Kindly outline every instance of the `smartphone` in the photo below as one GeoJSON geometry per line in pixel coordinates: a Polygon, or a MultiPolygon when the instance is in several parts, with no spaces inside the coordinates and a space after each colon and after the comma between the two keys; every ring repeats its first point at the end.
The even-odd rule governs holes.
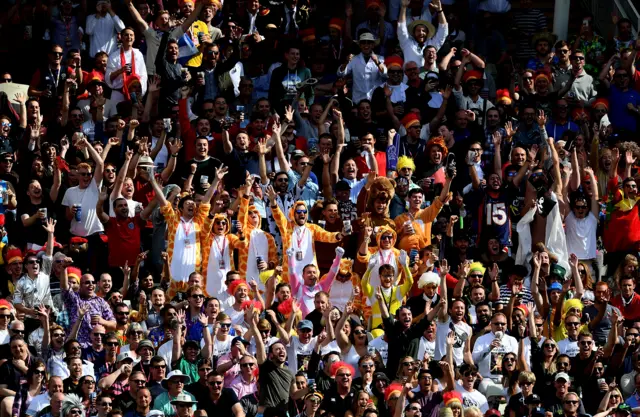
{"type": "Polygon", "coordinates": [[[410,267],[412,267],[414,266],[416,262],[415,259],[416,255],[418,255],[419,251],[415,249],[411,249],[409,253],[409,263],[410,267]]]}
{"type": "Polygon", "coordinates": [[[169,132],[171,129],[171,119],[169,118],[165,118],[163,119],[164,127],[165,131],[169,132]]]}

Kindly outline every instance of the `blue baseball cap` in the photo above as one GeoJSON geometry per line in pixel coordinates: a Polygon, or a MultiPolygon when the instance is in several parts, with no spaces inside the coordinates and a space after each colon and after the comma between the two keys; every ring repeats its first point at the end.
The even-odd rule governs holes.
{"type": "Polygon", "coordinates": [[[562,291],[562,289],[563,289],[561,284],[557,282],[553,282],[548,288],[548,292],[555,291],[562,291]]]}

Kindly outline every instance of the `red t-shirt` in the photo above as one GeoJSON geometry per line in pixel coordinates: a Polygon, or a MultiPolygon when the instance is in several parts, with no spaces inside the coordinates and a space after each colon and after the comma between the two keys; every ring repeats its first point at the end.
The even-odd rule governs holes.
{"type": "Polygon", "coordinates": [[[611,301],[611,305],[619,309],[626,321],[636,321],[640,319],[640,294],[634,293],[633,297],[630,303],[626,306],[624,306],[621,295],[615,296],[611,301]]]}
{"type": "MultiPolygon", "coordinates": [[[[358,169],[358,179],[361,179],[367,175],[370,171],[370,170],[363,156],[360,155],[354,158],[354,160],[358,169]]],[[[378,165],[378,176],[386,177],[386,153],[377,151],[376,150],[374,154],[378,165]]]]}
{"type": "Polygon", "coordinates": [[[111,217],[105,226],[105,230],[108,237],[109,256],[108,261],[110,267],[120,267],[124,266],[127,260],[129,266],[135,265],[136,258],[140,251],[141,241],[141,230],[146,224],[137,214],[135,217],[125,218],[111,217]]]}

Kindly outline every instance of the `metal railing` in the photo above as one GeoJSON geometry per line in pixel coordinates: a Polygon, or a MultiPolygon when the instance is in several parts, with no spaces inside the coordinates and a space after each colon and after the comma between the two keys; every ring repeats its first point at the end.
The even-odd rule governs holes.
{"type": "Polygon", "coordinates": [[[632,22],[634,38],[640,29],[640,13],[638,10],[640,7],[640,0],[582,0],[582,3],[586,10],[590,11],[595,20],[595,25],[598,29],[598,33],[602,36],[606,36],[612,33],[616,34],[616,28],[612,21],[612,15],[616,15],[620,18],[627,18],[632,22]]]}

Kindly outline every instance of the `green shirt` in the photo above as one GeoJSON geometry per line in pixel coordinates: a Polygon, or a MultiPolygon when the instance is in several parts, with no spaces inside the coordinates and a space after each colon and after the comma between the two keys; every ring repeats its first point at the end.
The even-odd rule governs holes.
{"type": "MultiPolygon", "coordinates": [[[[175,416],[176,412],[174,407],[170,402],[176,398],[171,396],[170,396],[168,392],[164,392],[156,398],[153,404],[153,410],[158,410],[162,412],[166,417],[175,416]]],[[[189,396],[192,401],[195,401],[195,397],[191,394],[185,391],[183,393],[189,396]]],[[[194,413],[197,408],[195,404],[193,406],[194,413]]]]}
{"type": "Polygon", "coordinates": [[[177,367],[173,367],[179,370],[183,373],[187,375],[191,378],[191,382],[197,382],[199,379],[198,371],[198,367],[197,363],[192,363],[187,360],[182,356],[178,361],[177,367]]]}

